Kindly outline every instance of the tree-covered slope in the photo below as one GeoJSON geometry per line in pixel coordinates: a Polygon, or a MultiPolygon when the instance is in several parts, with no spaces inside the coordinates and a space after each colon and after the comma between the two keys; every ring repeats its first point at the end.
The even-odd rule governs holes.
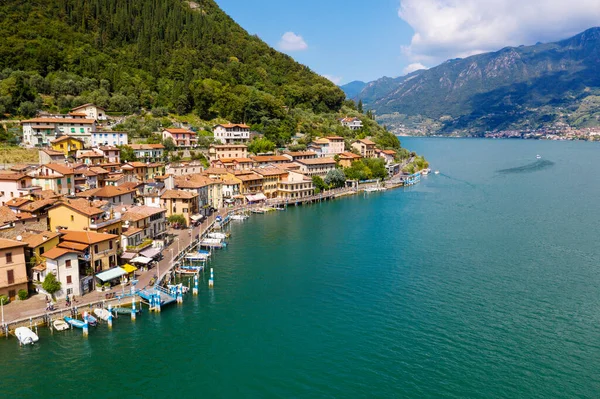
{"type": "Polygon", "coordinates": [[[35,100],[37,94],[53,95],[60,108],[67,108],[81,96],[111,110],[129,112],[141,107],[164,107],[181,114],[193,112],[207,119],[218,116],[236,121],[257,122],[264,116],[284,118],[285,108],[301,107],[321,113],[339,109],[344,99],[344,93],[330,82],[287,56],[272,49],[257,37],[248,34],[220,9],[213,0],[182,1],[178,0],[5,0],[0,8],[0,70],[4,70],[0,87],[0,106],[3,112],[17,113],[22,100],[35,100]],[[28,71],[25,76],[10,76],[13,70],[28,71]],[[16,98],[10,98],[16,87],[23,93],[16,98]]]}
{"type": "Polygon", "coordinates": [[[384,78],[366,86],[357,98],[362,99],[366,106],[375,109],[378,115],[386,115],[388,122],[391,115],[397,114],[399,120],[411,116],[419,116],[437,121],[442,130],[447,132],[462,130],[471,133],[482,133],[486,130],[518,128],[536,128],[559,120],[577,125],[576,121],[565,120],[565,114],[576,111],[589,96],[600,93],[600,28],[592,28],[574,37],[559,42],[506,48],[496,52],[482,54],[462,59],[454,59],[404,80],[384,78]]]}

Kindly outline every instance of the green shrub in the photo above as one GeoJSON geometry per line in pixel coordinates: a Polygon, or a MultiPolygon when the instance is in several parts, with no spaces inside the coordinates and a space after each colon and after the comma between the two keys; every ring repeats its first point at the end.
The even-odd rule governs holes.
{"type": "Polygon", "coordinates": [[[0,303],[4,305],[8,304],[10,301],[10,299],[5,295],[0,295],[0,303]]]}
{"type": "Polygon", "coordinates": [[[28,297],[28,291],[24,289],[22,289],[18,291],[18,298],[21,300],[26,300],[28,297]]]}

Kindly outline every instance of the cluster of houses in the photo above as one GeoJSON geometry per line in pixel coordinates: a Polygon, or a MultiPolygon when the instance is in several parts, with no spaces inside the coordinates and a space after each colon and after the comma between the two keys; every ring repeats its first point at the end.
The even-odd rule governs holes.
{"type": "MultiPolygon", "coordinates": [[[[146,262],[160,256],[160,250],[169,238],[167,234],[168,218],[173,215],[181,215],[188,226],[198,223],[217,209],[236,204],[255,203],[271,199],[280,199],[292,202],[314,195],[313,176],[324,176],[339,165],[345,167],[362,158],[382,157],[390,167],[394,165],[394,151],[376,149],[375,142],[365,139],[355,140],[347,150],[344,138],[335,136],[319,138],[310,143],[306,151],[284,151],[278,154],[250,155],[246,146],[251,136],[249,126],[242,124],[222,124],[214,127],[215,144],[208,149],[209,168],[195,161],[163,164],[165,147],[161,144],[129,144],[127,133],[101,130],[99,124],[107,119],[105,110],[91,103],[76,108],[66,115],[41,115],[36,118],[22,121],[24,145],[39,147],[39,165],[14,165],[8,170],[0,171],[0,293],[13,298],[21,290],[43,281],[50,272],[61,282],[62,288],[56,296],[83,295],[95,289],[98,283],[111,283],[104,280],[105,273],[121,265],[135,263],[136,259],[146,262]],[[139,160],[132,162],[121,162],[119,145],[129,145],[139,160]]],[[[196,148],[198,134],[185,128],[171,128],[160,133],[163,139],[171,138],[178,148],[196,148]]],[[[361,122],[356,118],[345,118],[340,121],[352,128],[361,122]]]]}

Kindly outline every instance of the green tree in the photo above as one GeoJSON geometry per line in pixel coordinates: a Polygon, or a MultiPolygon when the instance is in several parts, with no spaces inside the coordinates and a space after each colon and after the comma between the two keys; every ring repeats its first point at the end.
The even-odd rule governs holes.
{"type": "Polygon", "coordinates": [[[169,137],[162,141],[163,146],[165,147],[165,151],[167,152],[171,152],[175,150],[176,148],[176,146],[172,138],[169,137]]]}
{"type": "Polygon", "coordinates": [[[120,160],[123,162],[130,162],[138,160],[133,149],[129,146],[125,145],[120,145],[122,146],[116,146],[121,150],[120,153],[120,160]]]}
{"type": "Polygon", "coordinates": [[[319,190],[318,192],[315,189],[315,193],[317,193],[326,190],[328,188],[323,179],[319,176],[315,175],[316,176],[312,176],[312,181],[315,188],[319,190]]]}
{"type": "Polygon", "coordinates": [[[344,172],[347,179],[352,180],[359,180],[359,181],[372,179],[373,175],[372,171],[365,164],[362,159],[352,162],[350,167],[344,169],[344,172]]]}
{"type": "Polygon", "coordinates": [[[359,101],[357,107],[357,111],[362,114],[363,112],[363,104],[362,99],[359,99],[359,101]]]}
{"type": "Polygon", "coordinates": [[[325,177],[324,181],[329,187],[334,188],[342,187],[345,185],[346,177],[343,171],[339,169],[334,169],[329,171],[325,177]]]}
{"type": "Polygon", "coordinates": [[[268,139],[263,137],[259,138],[254,138],[248,145],[248,151],[255,154],[271,152],[275,149],[275,143],[268,139]]]}
{"type": "Polygon", "coordinates": [[[385,166],[385,161],[381,158],[366,158],[362,160],[365,165],[371,172],[372,176],[371,178],[380,179],[385,179],[387,176],[387,170],[385,166]]]}
{"type": "Polygon", "coordinates": [[[61,289],[61,283],[58,281],[53,273],[49,272],[46,276],[42,284],[42,288],[47,292],[54,298],[54,294],[61,289]]]}
{"type": "Polygon", "coordinates": [[[167,218],[167,221],[172,224],[177,224],[181,226],[186,226],[186,220],[184,216],[180,214],[173,214],[167,218]]]}

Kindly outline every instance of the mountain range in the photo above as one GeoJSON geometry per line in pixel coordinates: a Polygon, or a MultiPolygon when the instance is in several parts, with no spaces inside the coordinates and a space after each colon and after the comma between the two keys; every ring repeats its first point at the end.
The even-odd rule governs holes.
{"type": "Polygon", "coordinates": [[[466,58],[449,60],[431,69],[416,71],[408,75],[396,78],[385,77],[368,83],[356,94],[357,85],[354,81],[350,87],[342,86],[348,97],[357,101],[362,100],[365,108],[374,110],[379,120],[396,132],[432,134],[481,135],[488,131],[519,129],[538,129],[564,123],[576,128],[600,125],[600,28],[591,28],[573,37],[557,42],[515,47],[507,47],[495,52],[483,53],[466,58]]]}

